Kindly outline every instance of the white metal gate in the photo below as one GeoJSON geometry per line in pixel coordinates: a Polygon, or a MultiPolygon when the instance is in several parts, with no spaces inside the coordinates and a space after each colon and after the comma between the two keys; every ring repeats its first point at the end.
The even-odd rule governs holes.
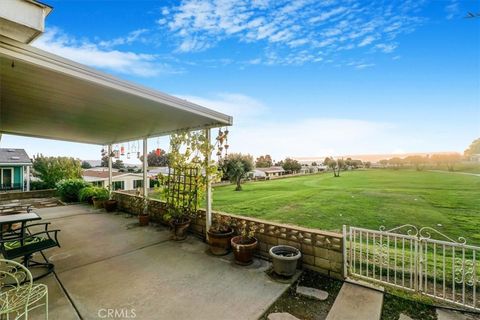
{"type": "Polygon", "coordinates": [[[456,241],[452,239],[435,229],[428,227],[418,228],[412,225],[404,225],[387,231],[383,226],[379,231],[361,228],[343,226],[345,259],[344,272],[349,277],[362,279],[421,293],[437,299],[446,301],[472,309],[480,311],[480,247],[468,245],[465,238],[460,238],[456,241]]]}

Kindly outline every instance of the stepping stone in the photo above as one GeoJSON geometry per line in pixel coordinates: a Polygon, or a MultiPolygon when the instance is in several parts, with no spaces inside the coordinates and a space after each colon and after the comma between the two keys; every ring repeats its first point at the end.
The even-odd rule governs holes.
{"type": "Polygon", "coordinates": [[[327,299],[328,297],[328,292],[321,290],[309,287],[301,286],[297,286],[296,293],[307,297],[323,301],[327,299]]]}
{"type": "Polygon", "coordinates": [[[401,313],[399,317],[399,320],[413,320],[412,318],[407,315],[406,315],[402,313],[401,313]]]}
{"type": "Polygon", "coordinates": [[[437,319],[440,320],[474,320],[473,314],[465,314],[461,312],[445,309],[436,308],[437,319]]]}
{"type": "Polygon", "coordinates": [[[380,320],[383,302],[383,292],[382,292],[361,286],[345,282],[342,287],[333,305],[326,318],[326,320],[348,320],[352,319],[359,320],[380,320]]]}
{"type": "Polygon", "coordinates": [[[298,318],[286,312],[281,312],[283,313],[272,313],[268,315],[267,319],[270,320],[299,320],[298,318]]]}

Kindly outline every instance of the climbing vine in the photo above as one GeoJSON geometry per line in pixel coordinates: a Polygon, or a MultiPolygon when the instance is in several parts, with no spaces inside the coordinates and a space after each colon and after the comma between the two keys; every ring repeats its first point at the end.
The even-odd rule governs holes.
{"type": "Polygon", "coordinates": [[[169,174],[163,182],[165,199],[167,200],[168,212],[165,218],[168,220],[174,219],[181,220],[189,216],[194,216],[199,205],[205,197],[207,186],[207,175],[212,183],[218,181],[221,177],[217,164],[213,159],[207,160],[216,147],[221,151],[228,149],[222,146],[226,141],[226,134],[227,130],[223,131],[219,130],[219,134],[214,145],[209,141],[204,130],[198,131],[183,131],[171,135],[170,140],[169,166],[172,174],[169,174]]]}

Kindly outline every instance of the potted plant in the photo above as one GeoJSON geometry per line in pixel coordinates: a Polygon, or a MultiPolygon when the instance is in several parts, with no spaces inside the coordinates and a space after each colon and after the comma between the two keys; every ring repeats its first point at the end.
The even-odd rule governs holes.
{"type": "Polygon", "coordinates": [[[236,236],[231,239],[231,245],[232,245],[236,263],[242,265],[250,265],[253,261],[253,254],[259,241],[254,237],[256,229],[256,226],[248,226],[246,221],[242,221],[239,230],[240,235],[236,236]]]}
{"type": "Polygon", "coordinates": [[[93,204],[93,200],[92,198],[96,195],[98,187],[90,186],[89,186],[81,189],[79,193],[79,200],[83,202],[87,202],[89,204],[93,204]]]}
{"type": "Polygon", "coordinates": [[[287,277],[291,277],[295,274],[297,266],[297,262],[301,255],[301,251],[294,247],[285,245],[279,245],[271,248],[269,252],[272,259],[273,269],[276,274],[287,277]]]}
{"type": "Polygon", "coordinates": [[[229,216],[219,215],[215,215],[211,226],[208,231],[208,242],[210,246],[210,252],[214,255],[224,255],[228,253],[232,247],[230,242],[234,232],[233,228],[231,226],[231,219],[229,216]]]}
{"type": "Polygon", "coordinates": [[[182,208],[170,207],[167,211],[167,213],[164,218],[168,221],[171,227],[172,233],[172,239],[178,241],[186,239],[187,235],[187,231],[190,224],[191,220],[187,211],[182,208]]]}
{"type": "Polygon", "coordinates": [[[143,212],[138,215],[139,221],[139,225],[141,226],[145,226],[149,225],[149,219],[150,217],[148,213],[148,201],[147,199],[143,199],[143,212]]]}
{"type": "Polygon", "coordinates": [[[109,199],[105,200],[104,205],[106,211],[108,212],[112,212],[116,210],[117,208],[117,200],[113,199],[113,195],[110,191],[109,194],[109,199]]]}
{"type": "Polygon", "coordinates": [[[93,203],[95,209],[100,209],[104,207],[104,202],[109,199],[109,193],[107,189],[103,188],[98,188],[97,192],[96,192],[95,196],[92,197],[93,203]]]}

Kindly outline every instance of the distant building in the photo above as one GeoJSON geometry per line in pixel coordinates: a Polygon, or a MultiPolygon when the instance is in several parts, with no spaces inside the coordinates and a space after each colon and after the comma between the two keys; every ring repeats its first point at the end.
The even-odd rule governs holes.
{"type": "Polygon", "coordinates": [[[264,176],[267,179],[271,179],[269,178],[281,176],[285,174],[285,170],[282,167],[276,166],[272,167],[262,168],[256,168],[254,171],[254,177],[260,177],[264,176]]]}
{"type": "MultiPolygon", "coordinates": [[[[169,167],[165,167],[150,167],[148,170],[148,175],[151,179],[155,179],[160,175],[164,176],[168,176],[169,172],[169,167]]],[[[172,169],[171,169],[172,171],[174,170],[172,169]]]]}
{"type": "MultiPolygon", "coordinates": [[[[134,190],[143,187],[143,174],[124,172],[112,172],[112,190],[134,190]]],[[[109,176],[108,169],[103,171],[99,170],[91,170],[89,169],[82,172],[82,178],[86,181],[91,183],[96,186],[103,187],[107,187],[108,185],[109,176]]]]}
{"type": "Polygon", "coordinates": [[[32,163],[28,155],[24,149],[0,148],[0,191],[18,190],[25,191],[30,191],[30,168],[32,163]]]}
{"type": "Polygon", "coordinates": [[[470,161],[476,162],[480,162],[480,154],[474,154],[469,157],[470,159],[470,161]]]}

